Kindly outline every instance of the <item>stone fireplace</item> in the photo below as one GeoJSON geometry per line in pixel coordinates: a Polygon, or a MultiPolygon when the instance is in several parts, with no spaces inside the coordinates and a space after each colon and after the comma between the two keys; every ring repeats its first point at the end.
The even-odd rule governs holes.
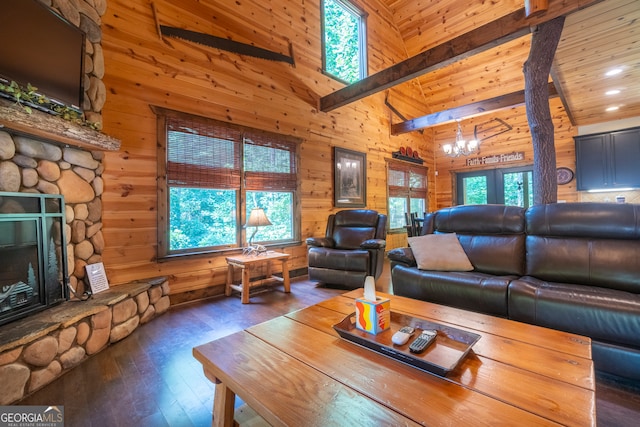
{"type": "MultiPolygon", "coordinates": [[[[0,98],[0,192],[30,195],[58,195],[64,198],[64,212],[60,212],[60,227],[63,231],[66,260],[59,259],[68,266],[68,282],[75,295],[82,295],[88,287],[85,283],[85,265],[101,262],[105,243],[102,231],[103,156],[105,151],[116,151],[120,145],[118,141],[90,128],[67,122],[57,117],[38,111],[28,114],[20,107],[0,98]]],[[[12,404],[49,383],[93,354],[128,336],[140,325],[149,321],[169,308],[169,286],[165,277],[115,286],[84,301],[71,296],[70,300],[0,327],[0,382],[4,386],[0,396],[0,405],[12,404]]]]}
{"type": "Polygon", "coordinates": [[[84,267],[88,264],[102,261],[101,255],[104,248],[104,240],[102,234],[102,210],[101,195],[103,190],[101,152],[90,152],[76,148],[64,147],[27,136],[0,131],[0,192],[17,192],[60,195],[64,197],[65,208],[64,215],[65,221],[64,226],[67,239],[66,250],[66,261],[69,273],[69,284],[79,295],[84,292],[84,267]]]}
{"type": "MultiPolygon", "coordinates": [[[[89,127],[35,110],[31,113],[12,102],[0,98],[0,191],[50,194],[63,195],[65,204],[66,235],[69,240],[66,247],[70,287],[80,294],[84,292],[84,265],[100,262],[104,243],[102,232],[102,206],[101,197],[104,185],[102,178],[102,162],[104,151],[115,151],[119,149],[120,142],[89,127]]],[[[85,90],[82,108],[87,122],[101,124],[103,107],[106,99],[106,89],[102,80],[105,72],[102,45],[101,16],[106,12],[108,0],[39,0],[85,32],[84,82],[83,86],[85,90]]]]}
{"type": "MultiPolygon", "coordinates": [[[[67,255],[59,260],[67,266],[69,287],[74,295],[82,295],[89,288],[85,283],[85,265],[101,262],[105,243],[102,231],[102,196],[105,184],[102,177],[104,152],[120,150],[120,141],[86,126],[34,109],[31,113],[7,99],[0,99],[0,192],[60,196],[64,198],[64,212],[60,212],[61,243],[67,255]]],[[[169,309],[169,285],[165,277],[115,286],[82,302],[72,294],[70,300],[0,327],[0,383],[4,384],[0,398],[0,405],[12,404],[45,385],[105,347],[126,337],[139,326],[169,309]]],[[[87,120],[99,124],[107,92],[103,83],[104,67],[101,43],[101,17],[106,11],[106,0],[58,0],[41,2],[56,9],[68,20],[86,33],[84,98],[83,109],[87,120]]],[[[31,244],[27,230],[23,240],[31,244]]]]}

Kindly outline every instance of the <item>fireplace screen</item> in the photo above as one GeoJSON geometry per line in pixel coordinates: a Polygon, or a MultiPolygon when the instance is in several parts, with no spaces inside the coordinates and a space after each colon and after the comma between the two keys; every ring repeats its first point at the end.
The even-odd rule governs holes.
{"type": "Polygon", "coordinates": [[[61,195],[53,195],[18,193],[0,193],[0,325],[28,315],[64,301],[67,297],[66,241],[64,235],[64,201],[61,195]]]}

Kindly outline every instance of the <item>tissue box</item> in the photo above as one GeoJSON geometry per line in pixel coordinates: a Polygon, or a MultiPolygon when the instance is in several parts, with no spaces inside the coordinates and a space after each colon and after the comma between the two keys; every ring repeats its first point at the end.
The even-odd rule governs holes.
{"type": "Polygon", "coordinates": [[[378,334],[390,328],[390,300],[387,298],[376,297],[376,302],[360,298],[356,298],[355,302],[356,308],[356,327],[359,329],[372,334],[378,334]]]}

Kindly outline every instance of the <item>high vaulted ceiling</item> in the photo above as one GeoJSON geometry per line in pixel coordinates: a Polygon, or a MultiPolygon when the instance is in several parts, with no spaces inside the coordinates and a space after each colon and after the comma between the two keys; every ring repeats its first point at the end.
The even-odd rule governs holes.
{"type": "MultiPolygon", "coordinates": [[[[567,17],[552,69],[551,78],[562,98],[573,125],[585,125],[640,116],[640,0],[604,0],[567,17]],[[603,73],[615,67],[622,67],[622,72],[616,76],[607,78],[603,73]],[[621,90],[617,95],[604,95],[611,89],[621,90]],[[605,111],[610,106],[618,106],[616,111],[605,111]]],[[[527,35],[427,74],[416,79],[425,99],[422,114],[429,114],[523,90],[524,84],[523,65],[529,54],[531,36],[527,35]]],[[[474,1],[446,0],[382,0],[393,13],[395,24],[402,35],[409,57],[413,56],[523,7],[523,0],[474,1]]]]}

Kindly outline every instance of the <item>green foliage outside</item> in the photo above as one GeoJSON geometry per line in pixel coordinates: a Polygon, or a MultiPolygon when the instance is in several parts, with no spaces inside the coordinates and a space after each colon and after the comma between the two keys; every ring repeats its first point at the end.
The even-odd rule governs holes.
{"type": "MultiPolygon", "coordinates": [[[[237,228],[236,213],[236,191],[194,188],[172,187],[170,191],[170,238],[169,247],[171,251],[236,245],[236,232],[237,228]]],[[[252,208],[257,207],[263,207],[268,218],[273,226],[259,227],[253,242],[263,242],[293,239],[293,214],[292,210],[293,202],[293,194],[289,192],[247,192],[247,219],[252,208]]],[[[255,229],[250,227],[247,231],[247,241],[255,229]]]]}
{"type": "MultiPolygon", "coordinates": [[[[251,209],[255,207],[261,207],[265,210],[265,214],[272,224],[271,226],[259,227],[254,238],[254,242],[267,242],[293,239],[293,193],[289,192],[247,192],[247,208],[246,217],[248,220],[251,209]]],[[[247,241],[254,230],[251,226],[247,231],[247,241]]]]}
{"type": "Polygon", "coordinates": [[[346,82],[352,83],[362,79],[359,48],[360,44],[359,35],[359,29],[361,17],[334,0],[324,0],[324,7],[325,31],[325,63],[326,71],[346,82]]]}
{"type": "Polygon", "coordinates": [[[515,206],[528,207],[533,205],[533,185],[532,172],[519,172],[513,173],[504,174],[503,181],[504,179],[504,194],[505,204],[515,206]],[[525,175],[527,175],[527,179],[525,181],[525,175]],[[524,187],[526,185],[526,190],[524,187]]]}
{"type": "Polygon", "coordinates": [[[169,225],[170,229],[169,250],[174,251],[178,250],[231,245],[236,242],[236,190],[221,190],[198,188],[171,187],[170,192],[170,218],[169,225]]]}
{"type": "Polygon", "coordinates": [[[486,177],[482,176],[478,176],[476,177],[470,177],[464,179],[464,204],[487,204],[487,182],[486,177]]]}
{"type": "Polygon", "coordinates": [[[389,197],[388,203],[389,207],[389,216],[388,220],[390,229],[398,229],[403,228],[407,225],[406,222],[405,214],[407,211],[407,199],[404,197],[389,197]]]}
{"type": "MultiPolygon", "coordinates": [[[[528,207],[533,205],[533,181],[531,171],[524,172],[511,172],[502,174],[503,184],[502,188],[504,204],[514,206],[528,207]]],[[[494,203],[501,202],[498,200],[488,200],[487,179],[485,175],[467,177],[463,180],[464,186],[464,204],[479,204],[494,203]]]]}

